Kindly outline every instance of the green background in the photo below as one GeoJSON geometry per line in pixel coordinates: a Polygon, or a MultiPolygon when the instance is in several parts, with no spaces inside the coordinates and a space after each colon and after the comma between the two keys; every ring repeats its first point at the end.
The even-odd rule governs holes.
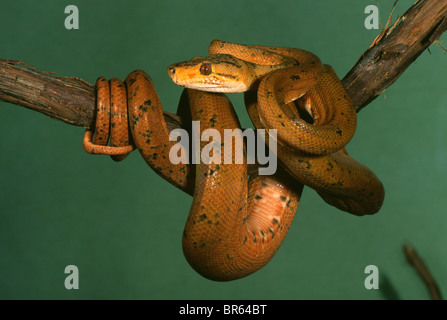
{"type": "MultiPolygon", "coordinates": [[[[212,282],[199,276],[184,259],[181,248],[181,235],[192,199],[155,175],[136,151],[121,163],[112,162],[109,157],[88,155],[83,151],[81,141],[84,130],[8,103],[0,103],[0,298],[7,299],[425,299],[430,297],[417,273],[406,263],[402,250],[403,243],[414,245],[429,266],[441,287],[447,294],[447,212],[447,90],[446,77],[447,57],[439,46],[432,46],[381,96],[359,113],[357,132],[348,148],[352,156],[375,171],[385,185],[386,197],[382,210],[376,215],[361,218],[344,213],[325,204],[313,190],[306,188],[294,222],[280,250],[266,267],[247,278],[227,283],[212,282]],[[66,290],[64,268],[72,264],[78,266],[80,273],[80,290],[66,290]],[[366,265],[377,265],[380,273],[380,290],[365,290],[366,265]]],[[[166,72],[168,64],[207,54],[207,46],[214,38],[241,43],[296,47],[309,50],[334,67],[341,78],[346,74],[381,30],[365,30],[365,5],[379,3],[383,25],[387,20],[393,1],[326,0],[276,1],[207,1],[203,0],[185,1],[2,1],[0,13],[0,57],[25,61],[41,70],[52,71],[61,76],[77,76],[91,83],[99,76],[124,78],[131,70],[144,69],[153,78],[165,110],[174,112],[182,89],[171,82],[166,72]],[[80,30],[64,29],[64,8],[70,4],[78,5],[80,15],[80,30]]],[[[249,125],[241,93],[230,95],[245,126],[249,125]]],[[[401,14],[415,1],[401,0],[393,16],[401,14]]]]}

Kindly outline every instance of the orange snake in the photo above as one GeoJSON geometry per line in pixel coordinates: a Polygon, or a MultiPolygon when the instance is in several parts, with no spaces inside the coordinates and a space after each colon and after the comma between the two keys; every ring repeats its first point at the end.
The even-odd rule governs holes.
{"type": "MultiPolygon", "coordinates": [[[[97,111],[94,143],[92,131],[87,130],[84,136],[84,149],[90,153],[111,155],[113,159],[119,161],[136,146],[145,160],[155,172],[175,186],[194,196],[183,234],[183,251],[188,262],[201,275],[212,280],[225,281],[244,277],[260,269],[270,261],[282,242],[293,220],[304,184],[316,190],[324,200],[340,209],[357,215],[372,214],[380,210],[384,196],[384,188],[373,172],[350,157],[344,148],[354,133],[356,126],[356,112],[346,91],[330,66],[322,64],[316,56],[307,51],[289,48],[243,45],[214,40],[209,47],[209,57],[196,57],[189,61],[171,65],[167,70],[174,83],[187,87],[180,100],[178,113],[200,122],[200,130],[217,129],[223,137],[224,129],[241,128],[230,100],[221,92],[245,92],[246,107],[256,129],[277,130],[277,150],[281,165],[275,174],[268,176],[251,173],[247,182],[246,148],[238,149],[222,144],[221,163],[174,164],[169,161],[169,151],[177,142],[169,140],[169,131],[164,120],[160,101],[150,78],[142,71],[134,71],[125,79],[125,84],[114,78],[108,82],[102,77],[97,80],[97,111]],[[225,148],[232,148],[232,161],[239,153],[244,153],[244,164],[224,163],[225,148]],[[111,133],[110,146],[106,146],[110,129],[111,133]],[[130,131],[126,124],[130,122],[130,131]]],[[[207,144],[201,141],[201,149],[207,144]]]]}

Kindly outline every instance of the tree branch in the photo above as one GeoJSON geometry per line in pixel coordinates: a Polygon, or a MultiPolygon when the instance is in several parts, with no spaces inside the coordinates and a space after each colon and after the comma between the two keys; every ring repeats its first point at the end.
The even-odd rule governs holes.
{"type": "MultiPolygon", "coordinates": [[[[397,79],[419,55],[435,41],[447,30],[447,1],[431,0],[419,0],[391,25],[387,25],[375,40],[369,49],[365,51],[351,70],[342,81],[353,101],[358,112],[374,99],[397,79]]],[[[43,72],[23,62],[0,59],[0,100],[26,107],[73,125],[89,128],[94,126],[95,95],[94,86],[77,77],[57,77],[47,72],[43,72]]],[[[181,127],[181,119],[176,115],[165,112],[165,119],[170,130],[181,127]]]]}
{"type": "MultiPolygon", "coordinates": [[[[61,77],[55,76],[48,72],[41,71],[30,65],[24,62],[10,60],[0,59],[0,100],[26,107],[62,121],[66,123],[87,128],[94,128],[95,112],[95,89],[93,85],[77,77],[61,77]]],[[[176,115],[168,112],[164,112],[165,119],[169,130],[181,127],[181,119],[176,115]]]]}
{"type": "Polygon", "coordinates": [[[420,257],[414,248],[408,245],[404,245],[403,250],[407,259],[408,263],[413,266],[420,276],[424,282],[431,296],[432,300],[443,300],[441,292],[436,282],[428,268],[424,262],[420,257]]]}
{"type": "Polygon", "coordinates": [[[441,36],[447,29],[447,1],[429,0],[419,0],[401,16],[396,21],[392,26],[388,25],[376,38],[369,49],[365,51],[355,65],[342,80],[343,84],[353,100],[358,112],[377,97],[401,75],[419,55],[441,36]]]}

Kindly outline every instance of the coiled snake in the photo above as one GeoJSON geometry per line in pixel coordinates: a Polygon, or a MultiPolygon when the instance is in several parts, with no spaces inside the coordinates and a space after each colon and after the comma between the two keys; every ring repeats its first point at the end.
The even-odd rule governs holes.
{"type": "MultiPolygon", "coordinates": [[[[349,96],[331,67],[323,64],[313,53],[298,49],[234,44],[215,40],[210,44],[208,57],[199,57],[167,67],[169,75],[176,84],[186,87],[180,101],[178,113],[200,123],[200,130],[215,129],[223,136],[224,130],[241,128],[235,112],[224,92],[245,92],[246,108],[256,129],[276,130],[277,153],[281,165],[274,175],[260,175],[255,171],[248,176],[245,145],[239,148],[221,143],[220,161],[190,165],[186,163],[172,163],[169,159],[170,151],[177,142],[169,140],[169,131],[164,120],[161,104],[150,77],[141,70],[131,72],[123,83],[115,78],[108,81],[102,77],[97,80],[97,112],[95,133],[87,129],[84,138],[84,149],[90,153],[111,155],[114,160],[122,160],[135,146],[154,171],[175,186],[192,195],[193,200],[183,235],[183,251],[188,262],[201,275],[212,280],[225,281],[244,277],[260,269],[270,261],[282,242],[291,224],[299,203],[302,189],[306,185],[316,190],[326,202],[340,209],[357,215],[372,214],[378,212],[384,200],[384,187],[373,172],[349,156],[344,148],[353,136],[356,126],[356,113],[349,96]],[[232,148],[232,162],[224,161],[225,148],[232,148]],[[242,154],[244,161],[239,163],[234,160],[242,154]],[[106,146],[110,130],[110,146],[106,146]]],[[[201,149],[207,144],[201,141],[201,149]]]]}

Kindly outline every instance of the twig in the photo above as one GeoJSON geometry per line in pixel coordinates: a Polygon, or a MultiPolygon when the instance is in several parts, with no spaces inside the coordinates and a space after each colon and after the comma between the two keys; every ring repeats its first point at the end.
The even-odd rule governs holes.
{"type": "Polygon", "coordinates": [[[405,254],[408,262],[415,268],[426,285],[429,292],[433,300],[442,300],[442,296],[438,286],[435,281],[429,270],[423,261],[419,256],[414,248],[404,244],[403,249],[405,254]]]}

